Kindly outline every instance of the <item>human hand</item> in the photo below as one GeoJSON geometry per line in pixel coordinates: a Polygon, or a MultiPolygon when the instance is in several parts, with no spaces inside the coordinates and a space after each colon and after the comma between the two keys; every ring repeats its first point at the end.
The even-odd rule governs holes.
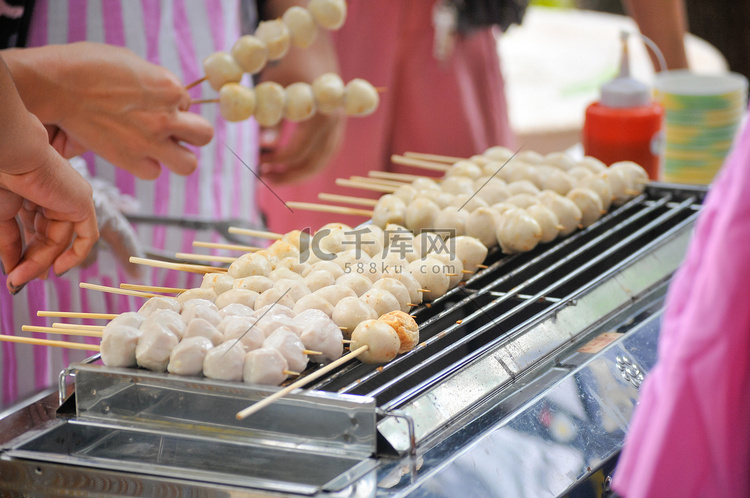
{"type": "Polygon", "coordinates": [[[190,95],[172,73],[140,58],[128,49],[95,43],[78,43],[8,51],[3,51],[26,107],[48,125],[53,125],[52,143],[66,156],[78,154],[83,150],[92,150],[111,163],[144,179],[153,179],[159,176],[162,164],[175,173],[186,175],[192,173],[197,165],[197,158],[183,143],[199,146],[207,144],[213,136],[213,130],[209,123],[199,115],[189,112],[190,95]]]}
{"type": "Polygon", "coordinates": [[[62,274],[83,261],[98,238],[98,233],[90,186],[68,163],[53,150],[51,146],[47,146],[47,150],[38,155],[42,162],[19,174],[0,172],[0,256],[4,271],[8,272],[7,287],[14,295],[31,279],[45,275],[51,266],[55,274],[62,274]]]}

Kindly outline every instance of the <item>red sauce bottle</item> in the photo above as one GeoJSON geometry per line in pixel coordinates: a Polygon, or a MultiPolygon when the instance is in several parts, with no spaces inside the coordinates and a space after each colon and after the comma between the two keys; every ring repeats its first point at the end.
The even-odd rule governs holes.
{"type": "Polygon", "coordinates": [[[662,156],[664,110],[661,105],[652,101],[650,88],[643,83],[630,77],[627,41],[627,33],[622,33],[622,51],[620,73],[616,78],[602,86],[600,100],[590,105],[586,110],[582,140],[585,155],[599,159],[608,165],[618,161],[628,160],[640,164],[648,173],[651,180],[659,180],[662,156]]]}

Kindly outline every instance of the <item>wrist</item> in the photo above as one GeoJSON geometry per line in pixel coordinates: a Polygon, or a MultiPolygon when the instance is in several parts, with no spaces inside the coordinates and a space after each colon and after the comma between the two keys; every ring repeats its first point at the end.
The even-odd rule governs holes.
{"type": "Polygon", "coordinates": [[[65,101],[61,97],[60,88],[64,80],[63,70],[65,66],[61,52],[61,47],[53,45],[45,47],[2,50],[2,55],[12,75],[19,94],[26,108],[44,124],[58,124],[64,114],[65,101]]]}

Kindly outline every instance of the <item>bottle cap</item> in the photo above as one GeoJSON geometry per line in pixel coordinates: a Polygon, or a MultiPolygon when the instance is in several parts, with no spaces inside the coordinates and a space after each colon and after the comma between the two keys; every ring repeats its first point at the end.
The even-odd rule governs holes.
{"type": "Polygon", "coordinates": [[[651,100],[651,93],[649,87],[645,84],[635,79],[630,76],[629,59],[627,40],[628,35],[626,31],[621,34],[622,48],[622,52],[620,64],[620,70],[618,76],[601,87],[601,95],[600,102],[602,106],[613,108],[628,108],[645,106],[650,104],[651,100]]]}

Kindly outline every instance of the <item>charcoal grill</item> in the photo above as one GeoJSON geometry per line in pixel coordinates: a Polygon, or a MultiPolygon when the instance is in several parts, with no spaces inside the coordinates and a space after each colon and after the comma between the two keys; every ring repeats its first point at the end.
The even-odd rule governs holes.
{"type": "MultiPolygon", "coordinates": [[[[232,496],[296,495],[321,496],[559,496],[579,485],[620,451],[642,381],[655,361],[660,318],[667,283],[683,258],[707,188],[654,183],[640,196],[610,212],[593,225],[566,238],[524,254],[507,257],[496,251],[489,255],[487,268],[431,304],[415,310],[422,342],[413,350],[378,368],[355,361],[241,422],[233,414],[277,389],[100,366],[89,362],[74,365],[61,374],[60,398],[64,399],[69,378],[74,378],[75,392],[54,416],[19,434],[0,448],[0,488],[16,493],[145,496],[189,495],[232,496]]],[[[10,430],[6,421],[0,420],[0,431],[10,430]]]]}

